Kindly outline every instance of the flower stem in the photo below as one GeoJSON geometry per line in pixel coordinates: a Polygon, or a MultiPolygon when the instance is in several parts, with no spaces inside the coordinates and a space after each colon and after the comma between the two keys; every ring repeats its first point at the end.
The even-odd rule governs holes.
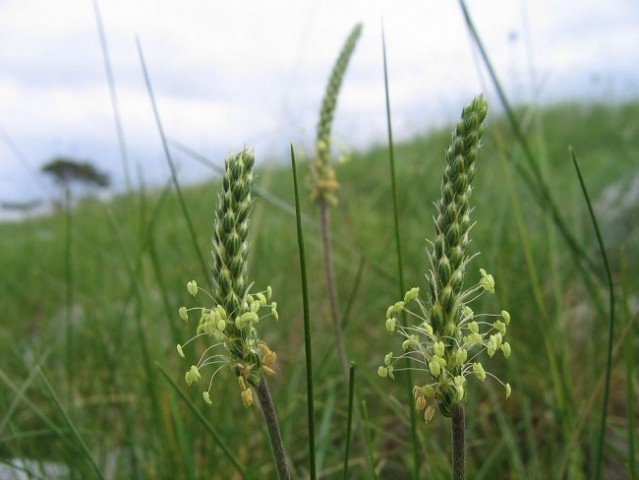
{"type": "Polygon", "coordinates": [[[451,427],[453,448],[452,453],[452,476],[453,480],[463,480],[465,477],[465,415],[463,406],[459,404],[455,404],[452,409],[451,427]]]}
{"type": "Polygon", "coordinates": [[[291,479],[291,475],[282,440],[281,433],[277,416],[267,383],[261,374],[260,380],[257,386],[257,395],[262,411],[267,428],[272,452],[277,470],[278,479],[282,480],[284,479],[288,480],[291,479]]]}
{"type": "Polygon", "coordinates": [[[331,318],[335,340],[338,359],[343,378],[347,383],[349,376],[349,369],[341,329],[338,307],[337,291],[333,271],[332,258],[330,240],[329,213],[328,206],[324,201],[319,205],[322,240],[325,274],[326,278],[330,308],[331,318]]]}

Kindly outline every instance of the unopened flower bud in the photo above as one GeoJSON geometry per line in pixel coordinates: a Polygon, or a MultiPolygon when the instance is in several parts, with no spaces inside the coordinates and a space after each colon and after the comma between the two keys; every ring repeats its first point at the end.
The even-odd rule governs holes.
{"type": "Polygon", "coordinates": [[[197,382],[201,379],[201,375],[198,369],[195,365],[192,365],[185,375],[185,379],[186,383],[190,386],[192,383],[197,382]]]}
{"type": "Polygon", "coordinates": [[[439,377],[441,370],[440,364],[436,361],[435,360],[431,360],[428,365],[429,366],[429,370],[432,376],[435,378],[439,377]]]}
{"type": "Polygon", "coordinates": [[[406,304],[413,301],[413,300],[417,299],[420,290],[419,287],[414,287],[407,291],[404,297],[404,303],[406,304]]]}
{"type": "Polygon", "coordinates": [[[476,363],[473,363],[473,371],[479,380],[483,382],[486,378],[486,374],[484,369],[480,362],[476,363]]]}

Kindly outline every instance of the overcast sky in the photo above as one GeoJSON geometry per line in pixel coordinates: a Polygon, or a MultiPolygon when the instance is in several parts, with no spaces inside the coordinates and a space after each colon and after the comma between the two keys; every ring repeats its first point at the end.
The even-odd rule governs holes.
{"type": "MultiPolygon", "coordinates": [[[[290,141],[310,148],[324,87],[337,54],[354,23],[363,22],[364,29],[344,82],[333,129],[336,149],[362,148],[385,139],[385,124],[380,25],[384,18],[389,59],[392,110],[395,134],[400,139],[455,120],[463,104],[485,88],[457,1],[310,0],[237,2],[213,0],[99,0],[114,75],[134,184],[139,184],[141,171],[146,183],[158,184],[168,177],[168,171],[144,82],[135,44],[136,35],[141,42],[166,135],[221,163],[228,152],[254,146],[259,161],[284,157],[290,141]]],[[[124,176],[113,117],[113,112],[92,0],[0,0],[0,201],[22,201],[44,197],[48,183],[37,173],[41,165],[57,155],[89,160],[109,173],[116,187],[122,188],[124,176]]],[[[468,0],[469,9],[510,95],[517,102],[589,99],[618,102],[638,98],[639,3],[634,0],[468,0]]],[[[180,180],[189,183],[209,173],[205,168],[176,151],[180,180]]],[[[488,99],[498,105],[491,87],[487,87],[488,99]]]]}

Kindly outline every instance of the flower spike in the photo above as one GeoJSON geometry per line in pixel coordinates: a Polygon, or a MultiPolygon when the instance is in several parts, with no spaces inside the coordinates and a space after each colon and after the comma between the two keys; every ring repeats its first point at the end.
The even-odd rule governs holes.
{"type": "MultiPolygon", "coordinates": [[[[424,420],[431,421],[437,405],[444,416],[451,416],[455,406],[464,402],[466,397],[465,378],[472,374],[483,382],[489,374],[476,357],[484,351],[491,358],[499,349],[507,359],[511,352],[510,343],[503,341],[511,317],[504,309],[493,323],[481,320],[488,315],[475,314],[469,304],[483,294],[495,292],[495,279],[481,267],[478,282],[464,290],[464,279],[468,265],[472,258],[465,253],[470,240],[469,234],[472,226],[470,218],[471,208],[469,202],[472,190],[471,184],[475,174],[475,166],[488,105],[481,95],[463,109],[461,122],[456,126],[451,143],[446,152],[446,161],[441,188],[441,197],[436,203],[435,231],[436,235],[429,257],[431,268],[428,274],[429,288],[425,302],[419,299],[420,290],[415,287],[406,292],[403,299],[388,307],[386,312],[385,329],[392,334],[399,334],[403,339],[402,345],[403,353],[397,356],[386,355],[383,366],[379,367],[378,374],[383,377],[390,376],[397,361],[408,356],[420,364],[429,381],[426,386],[414,387],[415,407],[418,412],[424,411],[424,420]],[[400,325],[397,318],[402,310],[420,321],[419,325],[400,325]]],[[[504,383],[507,397],[511,395],[510,385],[504,383]]]]}
{"type": "MultiPolygon", "coordinates": [[[[247,268],[249,215],[251,210],[254,156],[251,151],[246,150],[227,158],[222,187],[214,220],[212,275],[215,283],[213,294],[214,306],[201,308],[201,313],[195,336],[203,336],[211,339],[211,343],[196,365],[191,366],[184,377],[189,386],[202,378],[201,370],[207,366],[217,366],[210,380],[225,366],[236,375],[241,387],[241,398],[244,406],[248,407],[253,404],[252,388],[259,384],[261,372],[271,375],[275,373],[273,366],[277,355],[259,338],[258,327],[262,318],[271,316],[277,319],[276,303],[270,300],[272,296],[271,286],[260,292],[248,292],[247,268]]],[[[195,280],[187,282],[187,290],[193,297],[200,291],[195,280]]],[[[194,338],[177,346],[178,356],[185,358],[184,349],[194,338]]],[[[187,307],[180,307],[179,314],[180,319],[188,320],[187,307]]],[[[211,404],[210,388],[202,393],[205,403],[211,404]]]]}

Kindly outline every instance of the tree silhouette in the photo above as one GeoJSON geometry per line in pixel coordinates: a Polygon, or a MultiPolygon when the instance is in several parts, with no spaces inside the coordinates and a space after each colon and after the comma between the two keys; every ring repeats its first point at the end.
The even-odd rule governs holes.
{"type": "Polygon", "coordinates": [[[54,205],[58,208],[63,206],[67,209],[71,204],[71,185],[74,183],[80,183],[92,187],[105,187],[109,186],[110,181],[107,174],[100,171],[89,162],[80,162],[70,158],[64,157],[56,157],[41,167],[43,173],[52,177],[54,182],[59,186],[62,192],[62,199],[54,201],[54,205]]]}
{"type": "Polygon", "coordinates": [[[98,170],[98,169],[88,162],[78,162],[72,159],[64,157],[56,157],[41,168],[42,172],[53,177],[54,181],[60,186],[67,190],[73,182],[79,182],[87,185],[103,187],[109,186],[110,181],[107,174],[98,170]]]}

